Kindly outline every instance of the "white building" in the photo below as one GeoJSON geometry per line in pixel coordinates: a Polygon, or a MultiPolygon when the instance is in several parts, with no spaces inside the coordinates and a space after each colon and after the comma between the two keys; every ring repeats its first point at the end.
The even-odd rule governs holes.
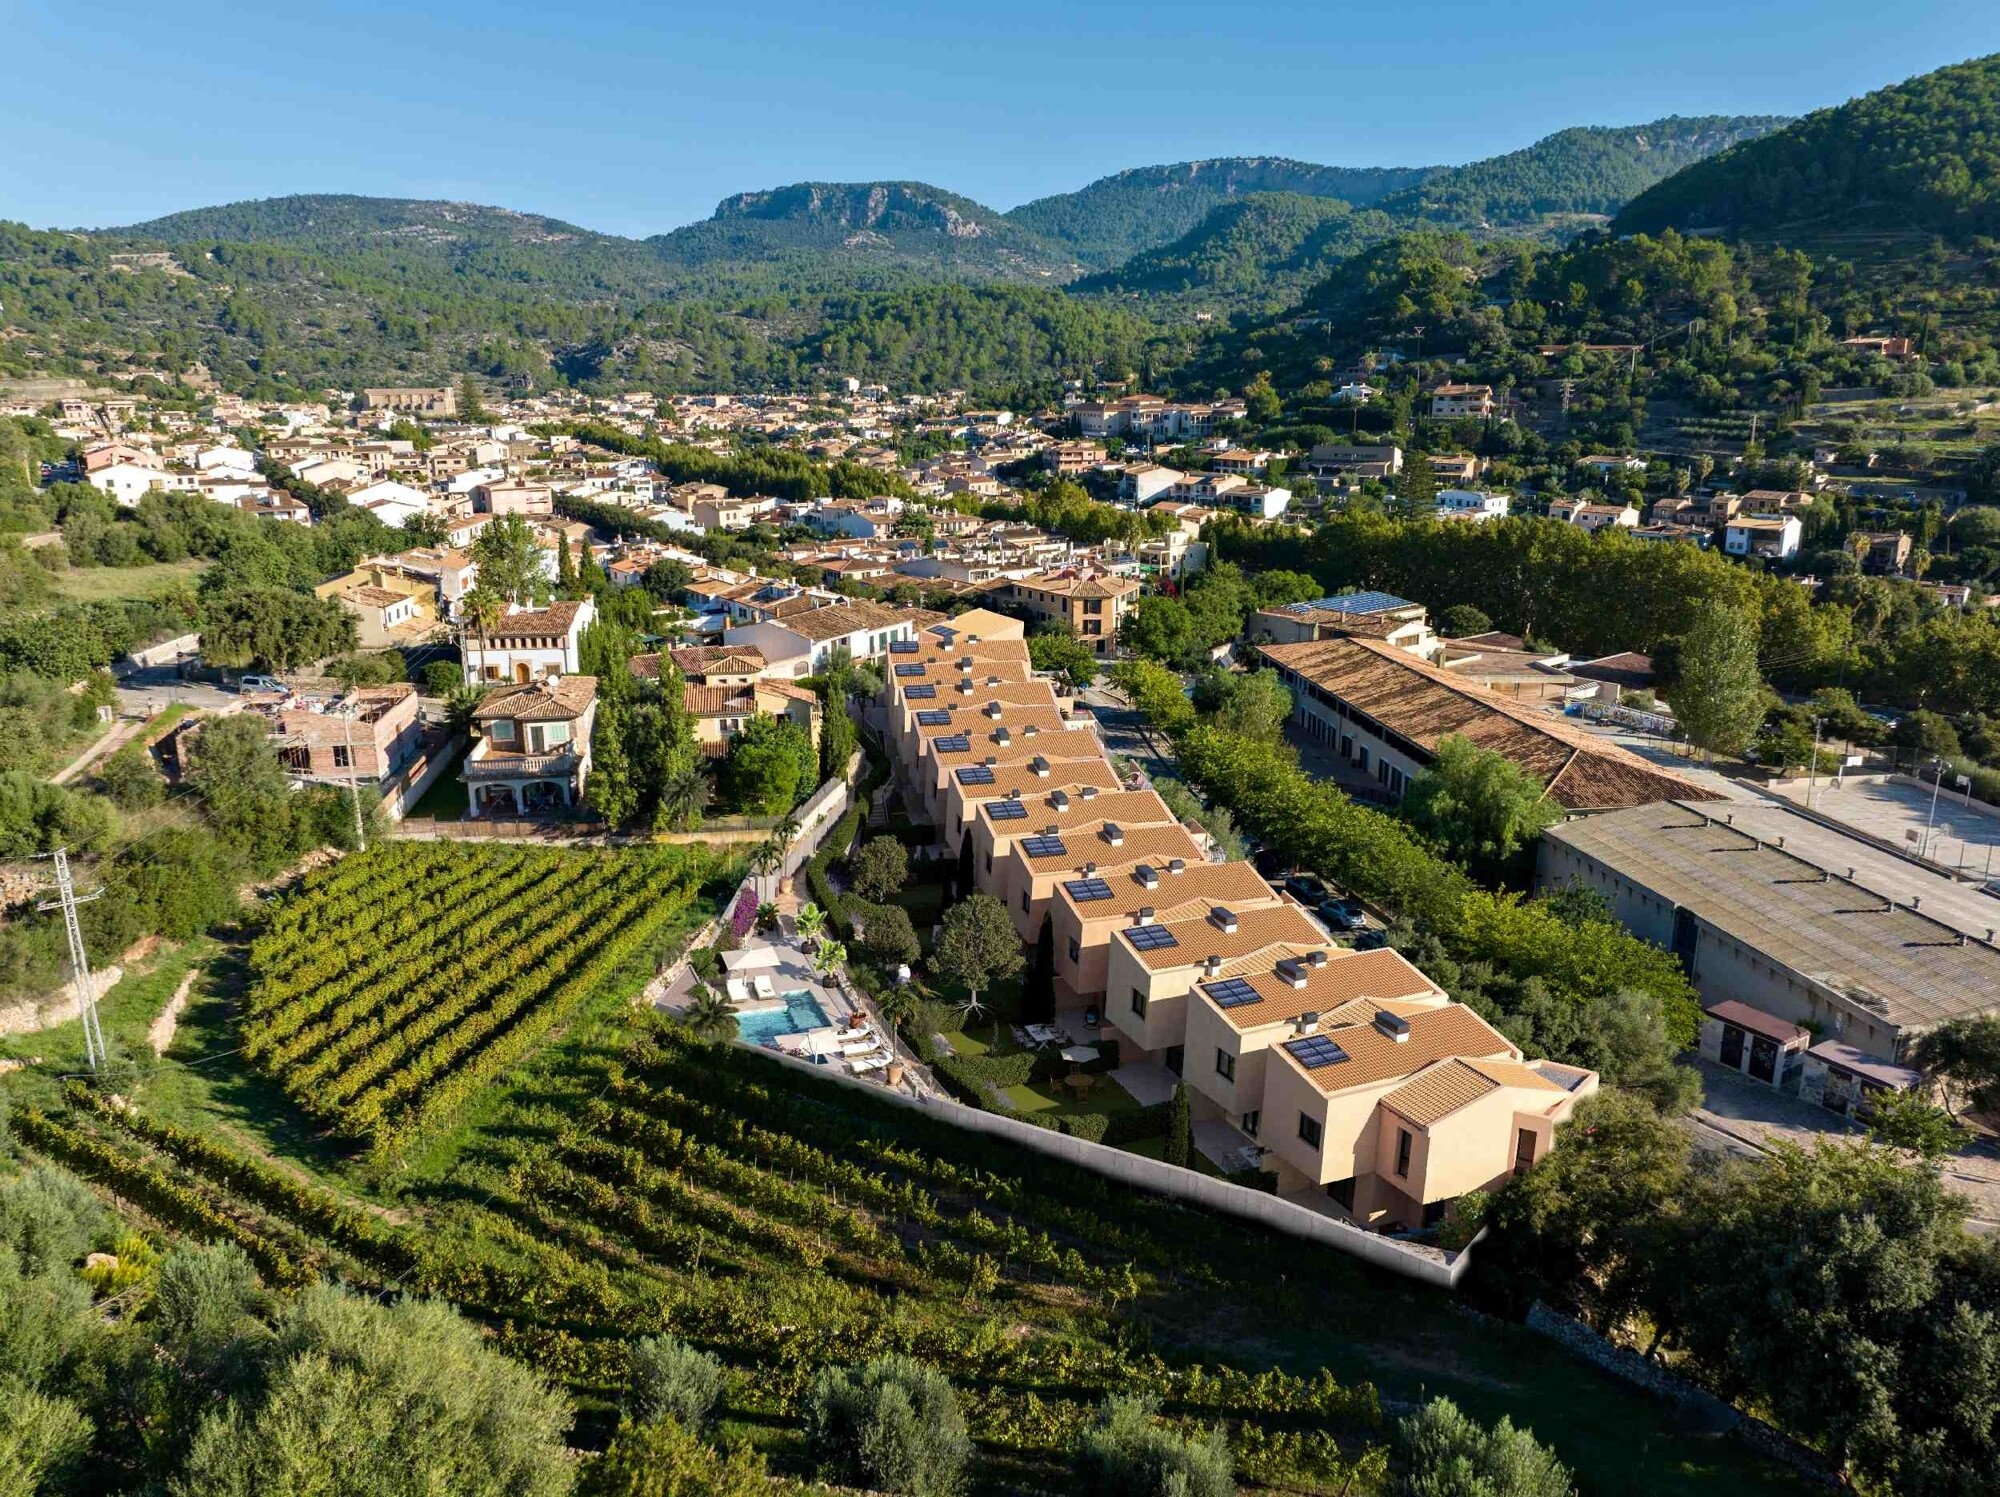
{"type": "Polygon", "coordinates": [[[730,646],[751,645],[760,650],[772,667],[766,674],[799,677],[816,674],[841,652],[855,661],[886,657],[895,643],[916,640],[917,617],[908,611],[869,601],[851,600],[778,619],[768,619],[727,630],[724,642],[730,646]]]}
{"type": "Polygon", "coordinates": [[[595,618],[594,600],[587,598],[580,601],[561,601],[539,610],[515,609],[484,632],[468,628],[463,644],[474,676],[481,681],[524,684],[579,672],[578,647],[581,633],[595,618]]]}
{"type": "Polygon", "coordinates": [[[387,525],[400,527],[407,518],[428,513],[429,503],[427,496],[419,490],[396,481],[382,481],[354,491],[348,496],[351,506],[369,511],[387,525]]]}
{"type": "Polygon", "coordinates": [[[1744,515],[1730,521],[1725,529],[1724,549],[1727,554],[1782,560],[1789,559],[1798,553],[1802,540],[1802,522],[1796,514],[1780,515],[1744,515]]]}
{"type": "Polygon", "coordinates": [[[1506,517],[1512,500],[1507,494],[1454,488],[1439,491],[1435,501],[1437,518],[1441,520],[1459,520],[1484,521],[1506,517]]]}
{"type": "Polygon", "coordinates": [[[153,489],[166,489],[169,485],[169,475],[160,470],[129,463],[117,463],[89,475],[88,482],[111,495],[120,505],[135,507],[141,496],[153,489]]]}

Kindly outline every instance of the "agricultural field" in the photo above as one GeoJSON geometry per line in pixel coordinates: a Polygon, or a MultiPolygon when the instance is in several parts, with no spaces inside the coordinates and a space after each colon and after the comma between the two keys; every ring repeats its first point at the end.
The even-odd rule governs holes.
{"type": "Polygon", "coordinates": [[[751,1051],[698,1041],[631,999],[720,905],[734,879],[697,850],[585,853],[395,843],[313,874],[238,941],[196,944],[122,984],[105,1006],[113,1053],[137,1048],[150,1016],[191,970],[199,975],[173,1044],[156,1065],[143,1058],[103,1090],[63,1079],[65,1038],[42,1036],[47,1065],[2,1078],[17,1141],[90,1180],[157,1236],[236,1241],[279,1290],[329,1276],[370,1292],[432,1295],[454,1303],[507,1351],[564,1387],[578,1410],[571,1443],[593,1449],[610,1437],[634,1339],[669,1329],[727,1364],[720,1436],[758,1446],[781,1474],[809,1476],[799,1405],[814,1372],[898,1349],[945,1370],[960,1392],[977,1445],[973,1491],[981,1497],[1067,1490],[1067,1443],[1107,1391],[1151,1391],[1184,1427],[1221,1423],[1249,1490],[1361,1494],[1380,1489],[1388,1421],[1404,1406],[1444,1393],[1478,1416],[1531,1422],[1592,1491],[1677,1494],[1793,1491],[1796,1484],[1731,1442],[1688,1443],[1664,1408],[1588,1373],[1552,1344],[1326,1250],[1144,1195],[751,1051]]]}
{"type": "Polygon", "coordinates": [[[55,592],[66,602],[116,602],[157,598],[180,589],[194,587],[207,563],[201,559],[126,567],[95,567],[67,568],[53,577],[55,592]]]}
{"type": "Polygon", "coordinates": [[[491,1079],[535,1049],[606,976],[685,908],[695,889],[673,875],[686,855],[515,850],[470,855],[449,843],[401,843],[309,875],[298,895],[273,912],[251,951],[242,1033],[245,1056],[280,1084],[296,1106],[344,1139],[383,1148],[406,1141],[430,1121],[450,1116],[491,1079]]]}

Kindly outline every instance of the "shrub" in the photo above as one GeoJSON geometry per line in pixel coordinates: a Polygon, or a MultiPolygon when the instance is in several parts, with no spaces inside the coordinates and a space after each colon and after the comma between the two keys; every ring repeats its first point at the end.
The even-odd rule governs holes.
{"type": "Polygon", "coordinates": [[[1058,1121],[1059,1130],[1066,1135],[1095,1143],[1104,1142],[1111,1118],[1102,1113],[1083,1113],[1063,1116],[1058,1121]]]}
{"type": "Polygon", "coordinates": [[[861,920],[864,932],[861,944],[864,950],[886,963],[914,963],[921,954],[921,946],[907,911],[896,905],[868,905],[860,909],[850,909],[850,916],[861,920]]]}
{"type": "Polygon", "coordinates": [[[766,1473],[763,1458],[741,1446],[719,1453],[671,1419],[647,1425],[623,1426],[602,1457],[588,1468],[581,1489],[589,1497],[766,1497],[775,1490],[766,1473]]]}
{"type": "Polygon", "coordinates": [[[822,1475],[832,1482],[859,1485],[908,1497],[946,1497],[960,1490],[971,1445],[956,1393],[942,1373],[902,1354],[890,1354],[853,1369],[824,1368],[814,1379],[804,1403],[805,1435],[822,1475]]]}
{"type": "Polygon", "coordinates": [[[637,1341],[632,1347],[625,1409],[637,1423],[651,1423],[670,1418],[691,1432],[704,1428],[724,1385],[724,1371],[719,1360],[671,1336],[654,1336],[637,1341]]]}
{"type": "Polygon", "coordinates": [[[1105,1400],[1094,1422],[1082,1431],[1074,1449],[1074,1466],[1082,1491],[1105,1497],[1234,1497],[1233,1462],[1220,1427],[1189,1439],[1154,1421],[1158,1402],[1149,1396],[1111,1395],[1105,1400]]]}
{"type": "Polygon", "coordinates": [[[1460,1411],[1450,1400],[1439,1398],[1399,1423],[1396,1438],[1396,1472],[1389,1490],[1397,1497],[1570,1497],[1574,1490],[1565,1467],[1526,1430],[1517,1430],[1505,1416],[1490,1431],[1460,1411]]]}
{"type": "Polygon", "coordinates": [[[444,661],[435,661],[423,667],[422,688],[424,695],[448,700],[453,697],[462,689],[464,682],[463,670],[460,665],[444,661]]]}
{"type": "Polygon", "coordinates": [[[149,809],[160,804],[165,796],[165,785],[143,743],[135,741],[125,745],[109,757],[97,774],[99,789],[120,809],[128,812],[149,809]]]}

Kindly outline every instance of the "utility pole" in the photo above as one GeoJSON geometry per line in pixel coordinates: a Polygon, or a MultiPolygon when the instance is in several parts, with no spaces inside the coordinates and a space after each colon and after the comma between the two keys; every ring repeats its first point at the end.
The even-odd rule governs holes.
{"type": "Polygon", "coordinates": [[[1809,776],[1808,795],[1806,805],[1809,811],[1812,807],[1814,790],[1816,782],[1816,772],[1820,735],[1824,719],[1820,717],[1814,717],[1814,739],[1809,764],[1809,776]]]}
{"type": "Polygon", "coordinates": [[[1941,757],[1934,757],[1932,767],[1934,779],[1933,792],[1923,840],[1920,844],[1920,856],[1928,857],[1930,844],[1944,768],[1944,763],[1941,757]]]}
{"type": "Polygon", "coordinates": [[[358,710],[358,698],[351,693],[342,713],[347,765],[347,777],[354,820],[358,851],[363,852],[367,851],[364,825],[359,801],[357,773],[353,747],[352,728],[355,715],[358,710]]]}
{"type": "Polygon", "coordinates": [[[99,1026],[94,989],[76,911],[77,905],[102,897],[102,888],[80,897],[75,892],[66,855],[66,848],[58,848],[52,854],[59,895],[58,899],[39,903],[37,908],[44,911],[60,908],[63,912],[72,965],[72,984],[83,1029],[87,1060],[93,1073],[99,1072],[105,1064],[106,1054],[99,1026]]]}

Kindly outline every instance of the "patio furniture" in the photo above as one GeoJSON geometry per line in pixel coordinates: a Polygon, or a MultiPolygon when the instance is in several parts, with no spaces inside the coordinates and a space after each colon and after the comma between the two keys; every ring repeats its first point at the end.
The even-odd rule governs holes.
{"type": "Polygon", "coordinates": [[[750,1001],[755,995],[749,981],[741,978],[728,978],[725,983],[725,995],[734,1002],[750,1001]]]}
{"type": "Polygon", "coordinates": [[[849,1068],[853,1074],[859,1075],[885,1068],[892,1063],[892,1058],[887,1053],[848,1062],[849,1068]]]}
{"type": "Polygon", "coordinates": [[[1028,1036],[1035,1046],[1041,1046],[1061,1043],[1065,1037],[1060,1029],[1052,1025],[1040,1024],[1031,1024],[1026,1026],[1028,1036]]]}
{"type": "Polygon", "coordinates": [[[1075,1064],[1086,1064],[1099,1059],[1099,1050],[1093,1045],[1072,1045],[1061,1050],[1061,1058],[1075,1064]]]}
{"type": "Polygon", "coordinates": [[[778,996],[775,985],[770,977],[766,975],[759,975],[750,981],[754,992],[757,997],[765,999],[772,999],[778,996]]]}
{"type": "Polygon", "coordinates": [[[1082,1073],[1074,1073],[1064,1079],[1064,1085],[1081,1097],[1087,1095],[1096,1085],[1096,1077],[1082,1073]]]}

